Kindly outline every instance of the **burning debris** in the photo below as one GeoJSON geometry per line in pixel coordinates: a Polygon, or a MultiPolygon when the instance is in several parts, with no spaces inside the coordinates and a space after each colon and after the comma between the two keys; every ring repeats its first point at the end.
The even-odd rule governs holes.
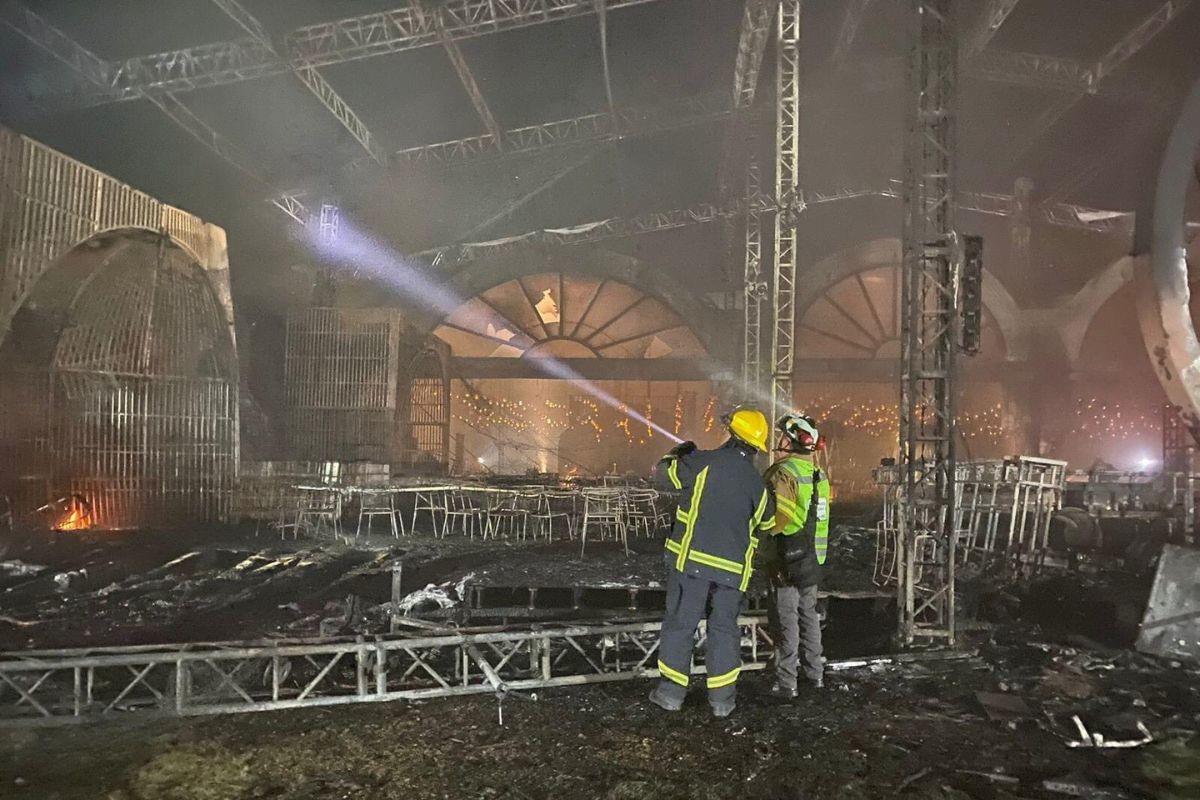
{"type": "Polygon", "coordinates": [[[50,529],[56,531],[86,531],[93,527],[93,509],[91,503],[83,496],[79,494],[71,494],[37,508],[37,513],[43,515],[49,522],[50,529]]]}

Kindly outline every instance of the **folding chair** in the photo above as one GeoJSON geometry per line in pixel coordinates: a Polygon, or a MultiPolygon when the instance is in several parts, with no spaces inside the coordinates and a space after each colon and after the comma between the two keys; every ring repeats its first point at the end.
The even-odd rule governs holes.
{"type": "Polygon", "coordinates": [[[359,507],[358,522],[355,535],[356,539],[361,533],[362,523],[365,517],[368,527],[367,534],[371,534],[371,526],[374,518],[381,516],[387,517],[393,537],[398,538],[403,531],[403,521],[396,513],[394,493],[387,491],[364,491],[359,493],[359,507]]]}
{"type": "Polygon", "coordinates": [[[504,536],[517,535],[519,524],[521,537],[525,538],[528,521],[528,509],[521,505],[521,492],[511,491],[490,492],[487,496],[487,506],[485,512],[485,532],[495,538],[505,526],[504,536]]]}
{"type": "Polygon", "coordinates": [[[341,493],[334,489],[321,489],[319,490],[306,490],[302,492],[296,519],[296,530],[306,529],[310,524],[314,535],[319,535],[323,527],[329,529],[337,539],[342,537],[341,523],[342,509],[341,493]]]}
{"type": "Polygon", "coordinates": [[[570,491],[560,491],[545,489],[537,494],[529,518],[534,523],[534,538],[544,535],[548,542],[553,539],[555,519],[560,519],[565,523],[569,539],[574,539],[576,522],[575,506],[576,492],[570,491]]]}
{"type": "Polygon", "coordinates": [[[444,537],[446,532],[448,504],[447,491],[443,488],[432,487],[424,490],[420,489],[414,492],[414,505],[410,529],[414,535],[417,530],[417,521],[419,513],[423,511],[428,513],[431,520],[434,535],[444,537]],[[439,528],[438,514],[441,514],[441,524],[439,528]]]}
{"type": "Polygon", "coordinates": [[[584,503],[584,514],[581,529],[581,559],[584,555],[589,528],[598,527],[602,539],[606,531],[613,530],[614,537],[622,542],[626,555],[629,554],[627,537],[628,519],[627,497],[624,491],[608,489],[591,489],[583,491],[584,503]]]}
{"type": "Polygon", "coordinates": [[[480,505],[470,491],[460,487],[456,487],[448,492],[448,498],[447,507],[444,513],[443,537],[454,530],[456,523],[461,528],[461,532],[473,539],[477,530],[484,539],[488,531],[485,514],[487,509],[480,505]]]}

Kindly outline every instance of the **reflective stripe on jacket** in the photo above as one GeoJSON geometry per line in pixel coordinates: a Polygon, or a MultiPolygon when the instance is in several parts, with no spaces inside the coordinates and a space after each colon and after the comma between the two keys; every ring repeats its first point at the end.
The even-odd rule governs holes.
{"type": "MultiPolygon", "coordinates": [[[[804,554],[802,558],[788,564],[788,573],[796,584],[803,587],[819,583],[821,568],[827,559],[829,523],[830,485],[825,474],[810,461],[790,455],[769,467],[764,477],[774,494],[777,507],[776,522],[770,533],[780,536],[801,536],[804,554]]],[[[782,548],[783,542],[779,540],[776,545],[782,548]]]]}
{"type": "Polygon", "coordinates": [[[745,591],[750,579],[754,552],[758,544],[757,532],[774,526],[774,501],[753,464],[753,451],[735,442],[714,450],[698,450],[681,457],[669,455],[659,462],[656,472],[660,482],[681,493],[675,521],[665,546],[669,556],[668,563],[676,570],[745,591]]]}

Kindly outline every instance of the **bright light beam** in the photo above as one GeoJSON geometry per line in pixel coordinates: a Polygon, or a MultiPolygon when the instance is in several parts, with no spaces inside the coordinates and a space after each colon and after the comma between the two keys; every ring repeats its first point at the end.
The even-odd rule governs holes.
{"type": "MultiPolygon", "coordinates": [[[[428,266],[404,256],[385,244],[361,232],[343,217],[336,238],[322,242],[318,231],[309,226],[304,229],[304,240],[329,266],[366,276],[441,318],[449,316],[467,301],[426,273],[428,266]]],[[[550,377],[565,380],[605,404],[659,433],[672,442],[679,443],[681,438],[623,404],[616,398],[559,360],[547,355],[525,359],[536,369],[550,377]]],[[[518,326],[500,317],[511,330],[519,330],[518,326]]]]}

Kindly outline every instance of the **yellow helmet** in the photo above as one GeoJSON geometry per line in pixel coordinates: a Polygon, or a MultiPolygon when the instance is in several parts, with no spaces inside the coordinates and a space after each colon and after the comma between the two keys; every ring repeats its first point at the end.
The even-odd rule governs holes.
{"type": "Polygon", "coordinates": [[[763,452],[768,451],[768,438],[770,434],[770,425],[765,414],[755,408],[745,407],[739,407],[726,417],[727,428],[733,436],[763,452]]]}

